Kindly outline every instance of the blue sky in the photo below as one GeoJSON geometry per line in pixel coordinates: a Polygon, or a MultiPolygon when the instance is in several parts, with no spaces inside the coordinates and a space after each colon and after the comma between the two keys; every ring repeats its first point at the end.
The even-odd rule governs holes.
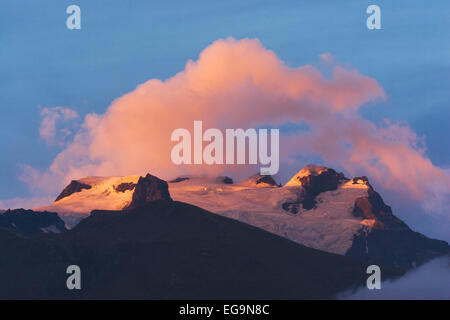
{"type": "Polygon", "coordinates": [[[363,73],[378,80],[388,94],[388,100],[363,109],[364,116],[376,122],[385,118],[407,121],[418,134],[426,136],[427,154],[436,165],[446,168],[450,168],[450,144],[447,138],[450,124],[449,91],[450,53],[450,3],[444,0],[428,1],[407,0],[385,1],[378,0],[314,1],[143,1],[116,1],[82,0],[61,1],[3,0],[0,12],[0,151],[0,199],[30,196],[29,190],[17,178],[21,171],[20,164],[27,163],[39,169],[47,168],[61,149],[56,146],[48,146],[39,137],[40,107],[64,106],[74,109],[82,116],[90,112],[103,113],[112,100],[132,90],[139,84],[151,78],[167,79],[182,70],[187,60],[196,59],[200,51],[216,39],[232,36],[236,38],[255,37],[291,66],[299,66],[316,62],[319,54],[329,51],[342,62],[353,66],[363,73]],[[382,30],[371,31],[366,28],[366,8],[370,3],[381,6],[382,30]],[[80,5],[82,13],[82,30],[71,30],[66,29],[66,7],[72,4],[80,5]]]}

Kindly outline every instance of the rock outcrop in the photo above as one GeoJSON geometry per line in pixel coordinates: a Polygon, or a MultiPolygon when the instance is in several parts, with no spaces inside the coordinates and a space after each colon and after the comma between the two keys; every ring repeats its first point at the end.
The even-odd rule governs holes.
{"type": "Polygon", "coordinates": [[[365,220],[375,220],[371,227],[375,229],[394,230],[402,230],[409,229],[407,225],[402,221],[393,215],[391,207],[385,204],[381,196],[373,188],[368,182],[368,180],[366,180],[369,187],[368,192],[367,190],[368,196],[366,197],[360,197],[355,200],[355,205],[353,211],[353,216],[361,218],[365,220]]]}
{"type": "Polygon", "coordinates": [[[153,201],[158,200],[162,200],[173,201],[168,190],[168,186],[167,182],[149,174],[144,177],[140,177],[135,187],[131,202],[125,209],[132,209],[146,204],[153,201]]]}
{"type": "Polygon", "coordinates": [[[450,253],[450,248],[447,242],[429,238],[410,229],[408,225],[394,215],[390,206],[386,205],[379,193],[374,190],[366,176],[355,177],[351,180],[346,178],[343,174],[329,168],[313,165],[308,165],[297,173],[285,186],[292,187],[297,187],[297,200],[285,202],[280,206],[286,211],[292,214],[297,214],[302,210],[313,210],[311,214],[315,214],[318,205],[317,201],[326,201],[320,205],[325,205],[330,213],[338,209],[336,204],[332,201],[342,201],[345,190],[361,190],[360,195],[354,199],[354,203],[350,210],[350,215],[359,220],[359,228],[354,231],[353,238],[350,245],[344,254],[362,261],[388,266],[407,268],[418,266],[434,258],[450,253]],[[333,191],[339,188],[341,194],[335,194],[334,199],[328,191],[333,191]]]}
{"type": "Polygon", "coordinates": [[[315,165],[307,165],[294,176],[286,185],[288,187],[292,186],[297,187],[301,186],[302,190],[297,201],[293,202],[286,202],[281,205],[283,209],[292,213],[296,214],[300,205],[307,210],[313,209],[316,203],[315,199],[316,196],[323,192],[335,190],[341,182],[350,180],[345,177],[343,173],[338,173],[333,169],[315,165]]]}
{"type": "Polygon", "coordinates": [[[169,183],[177,183],[185,181],[191,179],[188,177],[176,177],[178,178],[169,181],[169,183]]]}
{"type": "Polygon", "coordinates": [[[312,209],[316,203],[315,199],[317,195],[323,192],[334,190],[336,190],[340,182],[344,180],[347,180],[343,174],[344,173],[337,173],[334,169],[327,168],[318,174],[313,174],[301,177],[299,179],[304,190],[305,191],[304,196],[302,203],[304,209],[312,209]]]}
{"type": "Polygon", "coordinates": [[[241,182],[241,184],[254,187],[280,187],[271,175],[262,175],[258,173],[253,175],[246,180],[241,182]]]}
{"type": "Polygon", "coordinates": [[[234,183],[233,179],[229,178],[231,177],[225,176],[219,176],[218,178],[217,176],[217,181],[221,183],[228,184],[232,184],[234,183]]]}
{"type": "Polygon", "coordinates": [[[84,189],[90,189],[92,188],[91,185],[85,184],[76,180],[72,180],[70,184],[63,189],[63,190],[58,196],[55,200],[55,202],[60,200],[73,194],[74,193],[80,192],[84,189]]]}
{"type": "Polygon", "coordinates": [[[361,197],[356,199],[353,211],[353,215],[363,219],[362,223],[363,227],[354,237],[352,245],[347,252],[346,255],[362,260],[386,265],[397,266],[409,268],[418,266],[436,257],[448,254],[450,253],[450,248],[446,241],[431,239],[421,234],[410,229],[404,222],[393,215],[391,207],[385,204],[382,198],[373,188],[365,177],[358,177],[353,180],[359,182],[362,178],[369,187],[367,197],[361,197]]]}
{"type": "Polygon", "coordinates": [[[129,190],[133,190],[136,186],[136,184],[135,184],[131,182],[127,183],[122,183],[115,187],[113,188],[118,192],[124,192],[129,190]]]}

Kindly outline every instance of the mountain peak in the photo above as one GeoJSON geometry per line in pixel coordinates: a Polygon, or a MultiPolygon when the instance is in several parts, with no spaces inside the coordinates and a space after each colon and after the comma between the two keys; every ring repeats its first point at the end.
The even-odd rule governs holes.
{"type": "Polygon", "coordinates": [[[248,186],[259,187],[278,187],[277,183],[272,176],[268,175],[262,175],[258,173],[251,176],[247,179],[241,182],[240,184],[248,186]]]}
{"type": "MultiPolygon", "coordinates": [[[[301,169],[285,186],[289,187],[296,186],[296,187],[300,186],[303,188],[302,205],[304,209],[311,209],[315,206],[316,202],[315,200],[316,196],[323,192],[335,190],[337,189],[339,185],[343,180],[348,181],[348,180],[343,173],[338,173],[333,169],[322,166],[310,164],[301,169]]],[[[291,206],[293,203],[286,203],[284,207],[285,209],[291,206]]],[[[296,211],[297,207],[293,210],[296,211]]],[[[292,211],[289,208],[288,211],[292,211]]]]}
{"type": "MultiPolygon", "coordinates": [[[[118,212],[124,209],[144,208],[149,205],[168,204],[172,203],[172,199],[198,206],[209,211],[253,225],[307,246],[329,252],[356,257],[364,261],[374,261],[388,265],[398,265],[410,267],[413,263],[417,265],[432,258],[449,252],[449,244],[427,238],[413,231],[393,214],[391,209],[371,186],[367,177],[359,176],[350,179],[330,168],[316,165],[308,165],[298,172],[285,187],[278,188],[273,178],[269,176],[254,175],[247,179],[234,185],[229,177],[182,176],[168,183],[150,174],[143,176],[103,177],[90,177],[79,179],[66,188],[68,195],[48,207],[42,208],[36,211],[52,211],[60,213],[68,226],[72,227],[94,210],[111,210],[118,212]],[[81,184],[89,185],[90,189],[82,189],[81,184]]],[[[126,210],[125,215],[132,211],[126,210]]]]}
{"type": "Polygon", "coordinates": [[[286,186],[298,186],[302,185],[301,180],[303,178],[309,176],[317,176],[325,172],[331,170],[335,171],[334,170],[327,167],[322,166],[313,164],[308,164],[294,175],[285,185],[286,186]]]}
{"type": "Polygon", "coordinates": [[[305,186],[305,183],[310,180],[316,178],[310,178],[313,177],[328,176],[332,176],[338,179],[346,179],[343,173],[338,173],[333,169],[326,167],[318,165],[312,164],[308,164],[293,176],[284,186],[305,186]]]}
{"type": "Polygon", "coordinates": [[[148,173],[145,177],[140,177],[135,187],[131,203],[125,209],[132,209],[143,205],[149,202],[157,200],[162,200],[173,201],[168,190],[168,183],[148,173]]]}
{"type": "Polygon", "coordinates": [[[65,187],[55,200],[55,202],[56,202],[73,194],[74,193],[80,192],[84,189],[91,189],[92,187],[91,185],[81,182],[77,180],[72,180],[69,185],[65,187]]]}

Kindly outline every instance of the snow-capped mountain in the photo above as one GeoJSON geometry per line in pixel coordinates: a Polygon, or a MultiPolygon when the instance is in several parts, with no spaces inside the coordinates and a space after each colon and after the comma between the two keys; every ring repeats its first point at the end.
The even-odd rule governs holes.
{"type": "MultiPolygon", "coordinates": [[[[332,298],[342,291],[353,290],[365,283],[367,263],[306,247],[250,225],[209,212],[193,205],[172,200],[167,182],[148,174],[138,179],[130,202],[124,210],[95,210],[71,230],[57,234],[28,234],[23,230],[0,227],[0,250],[2,257],[0,264],[0,299],[126,299],[130,297],[141,299],[317,299],[332,298]],[[67,290],[64,270],[74,262],[83,267],[83,290],[67,290]]],[[[88,192],[94,187],[79,188],[80,182],[72,182],[62,198],[71,196],[70,191],[77,193],[88,192]]],[[[403,269],[389,267],[383,275],[387,279],[405,274],[403,269]]],[[[219,182],[232,184],[230,178],[220,177],[219,182]]],[[[46,213],[32,212],[33,217],[46,213]]]]}
{"type": "MultiPolygon", "coordinates": [[[[449,253],[449,245],[443,241],[433,240],[413,231],[404,223],[393,215],[390,207],[385,204],[380,196],[373,188],[366,177],[357,177],[350,179],[332,169],[321,166],[308,165],[297,173],[285,186],[278,185],[271,176],[255,175],[244,181],[236,183],[229,177],[212,178],[197,176],[185,176],[169,181],[169,196],[174,200],[192,204],[217,214],[238,220],[265,230],[309,247],[332,253],[351,256],[366,261],[372,261],[383,264],[409,267],[420,264],[436,256],[449,253]]],[[[142,194],[146,179],[135,176],[128,177],[90,177],[71,182],[58,197],[52,205],[38,210],[57,211],[68,224],[74,224],[95,209],[106,210],[119,210],[130,207],[136,193],[142,194]]]]}
{"type": "Polygon", "coordinates": [[[38,211],[48,211],[57,212],[69,227],[73,227],[83,218],[87,217],[91,211],[96,209],[109,210],[120,210],[126,207],[131,201],[134,191],[135,186],[139,180],[139,176],[129,176],[125,177],[88,177],[81,179],[72,181],[60,194],[52,205],[34,209],[38,211]]]}

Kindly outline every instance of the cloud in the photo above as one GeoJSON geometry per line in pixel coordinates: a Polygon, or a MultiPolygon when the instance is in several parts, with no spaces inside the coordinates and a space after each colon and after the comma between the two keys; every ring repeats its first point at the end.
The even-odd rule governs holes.
{"type": "Polygon", "coordinates": [[[323,62],[330,64],[334,63],[336,59],[336,57],[330,53],[328,52],[327,52],[319,55],[319,59],[323,62]]]}
{"type": "Polygon", "coordinates": [[[448,257],[442,257],[434,260],[408,273],[404,276],[397,280],[382,282],[381,290],[369,290],[366,288],[362,288],[353,293],[348,292],[341,294],[340,299],[359,300],[365,300],[372,299],[376,300],[383,299],[395,300],[414,299],[439,299],[446,300],[450,299],[450,269],[450,261],[448,257]]]}
{"type": "Polygon", "coordinates": [[[18,208],[31,209],[33,208],[45,206],[52,202],[54,199],[53,197],[45,196],[41,197],[39,197],[23,198],[17,197],[12,199],[4,200],[0,200],[0,209],[14,209],[18,208]]]}
{"type": "MultiPolygon", "coordinates": [[[[225,172],[236,176],[249,175],[249,169],[241,166],[207,165],[175,166],[170,159],[170,151],[174,144],[170,140],[171,132],[179,127],[192,130],[193,120],[202,120],[205,128],[247,128],[265,126],[277,127],[289,123],[308,127],[306,131],[294,135],[282,134],[282,163],[299,165],[297,157],[312,154],[320,156],[326,163],[344,168],[351,173],[366,174],[373,180],[407,197],[422,200],[427,198],[448,199],[449,177],[447,172],[433,165],[424,152],[423,139],[415,134],[406,124],[388,122],[377,125],[365,119],[358,113],[359,109],[369,103],[386,99],[386,93],[376,80],[361,74],[357,70],[334,63],[329,65],[330,71],[325,77],[316,67],[309,65],[292,68],[283,63],[273,52],[264,48],[258,40],[250,39],[237,40],[229,38],[216,41],[202,51],[197,61],[188,61],[184,70],[166,81],[152,79],[138,86],[135,90],[116,99],[103,114],[88,114],[71,144],[56,157],[48,170],[41,172],[26,166],[22,179],[33,185],[43,188],[43,182],[53,192],[57,192],[63,184],[71,179],[89,175],[124,175],[151,172],[165,178],[170,178],[182,173],[204,173],[217,174],[225,172]]],[[[328,60],[333,56],[327,54],[321,58],[328,60]]]]}
{"type": "Polygon", "coordinates": [[[66,138],[73,133],[67,128],[61,127],[62,124],[74,119],[78,118],[78,114],[72,109],[58,106],[56,107],[48,108],[46,107],[41,110],[41,115],[42,119],[40,124],[39,131],[40,137],[50,145],[57,145],[61,146],[65,144],[66,138]]]}

